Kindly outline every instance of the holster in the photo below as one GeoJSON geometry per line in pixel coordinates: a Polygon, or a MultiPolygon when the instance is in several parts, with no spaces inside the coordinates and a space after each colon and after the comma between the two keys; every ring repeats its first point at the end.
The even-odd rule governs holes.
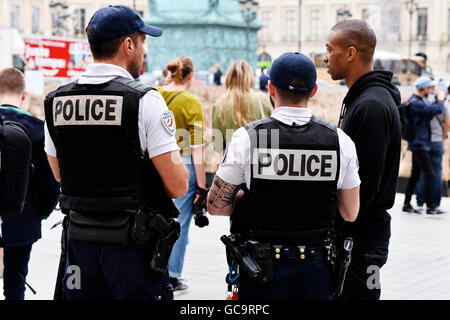
{"type": "MultiPolygon", "coordinates": [[[[273,262],[271,256],[271,248],[270,244],[255,244],[247,242],[243,244],[234,244],[234,248],[238,248],[239,251],[247,252],[261,270],[261,273],[257,277],[253,278],[257,280],[262,283],[266,283],[270,282],[273,278],[273,262]]],[[[230,246],[226,246],[226,253],[228,265],[231,266],[232,262],[235,258],[232,253],[230,246]]],[[[240,270],[245,272],[246,269],[241,266],[240,270]]]]}
{"type": "Polygon", "coordinates": [[[168,221],[159,215],[153,215],[149,220],[149,228],[154,231],[154,236],[152,246],[153,249],[151,258],[150,267],[153,271],[165,272],[167,268],[170,256],[174,245],[180,234],[180,225],[179,221],[175,218],[170,218],[168,221]]]}
{"type": "Polygon", "coordinates": [[[353,247],[353,238],[346,238],[336,242],[336,246],[334,250],[333,259],[331,269],[331,292],[334,298],[338,298],[342,294],[348,269],[351,262],[351,255],[353,247]]]}
{"type": "Polygon", "coordinates": [[[131,231],[132,246],[147,248],[151,253],[150,269],[160,272],[165,272],[167,268],[169,259],[174,245],[180,234],[180,222],[175,218],[165,218],[154,210],[147,210],[149,211],[138,210],[134,216],[134,222],[131,231]]]}
{"type": "Polygon", "coordinates": [[[272,246],[269,244],[263,244],[257,243],[259,244],[255,244],[247,245],[246,247],[249,253],[254,259],[260,267],[262,271],[261,275],[256,279],[262,283],[269,283],[273,278],[273,269],[272,250],[272,246]]]}

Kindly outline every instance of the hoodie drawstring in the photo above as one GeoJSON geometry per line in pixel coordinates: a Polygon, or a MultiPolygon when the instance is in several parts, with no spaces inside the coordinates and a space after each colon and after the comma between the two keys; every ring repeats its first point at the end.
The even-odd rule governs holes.
{"type": "Polygon", "coordinates": [[[339,119],[338,126],[340,129],[341,127],[342,122],[347,110],[346,104],[343,102],[341,108],[340,115],[339,119]]]}

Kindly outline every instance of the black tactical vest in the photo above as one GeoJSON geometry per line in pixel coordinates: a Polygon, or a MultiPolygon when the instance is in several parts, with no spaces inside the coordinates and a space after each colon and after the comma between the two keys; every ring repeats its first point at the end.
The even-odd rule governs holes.
{"type": "Polygon", "coordinates": [[[339,142],[336,127],[324,120],[312,117],[310,122],[301,126],[289,126],[273,118],[268,118],[254,122],[245,126],[250,138],[251,179],[249,190],[245,190],[243,213],[233,214],[232,232],[244,234],[247,238],[260,241],[294,243],[313,243],[323,241],[333,233],[336,208],[336,195],[340,164],[339,142]]]}
{"type": "Polygon", "coordinates": [[[45,102],[45,117],[49,132],[55,145],[59,161],[61,178],[61,208],[89,212],[104,212],[136,209],[139,201],[158,209],[165,208],[170,200],[165,194],[162,181],[147,154],[143,153],[140,148],[138,129],[139,100],[147,92],[152,89],[133,80],[118,77],[108,82],[96,85],[72,83],[61,87],[47,96],[45,102]]]}

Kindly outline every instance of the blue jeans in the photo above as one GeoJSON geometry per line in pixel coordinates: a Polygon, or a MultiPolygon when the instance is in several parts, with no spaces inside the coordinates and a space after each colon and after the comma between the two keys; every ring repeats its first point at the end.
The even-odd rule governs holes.
{"type": "MultiPolygon", "coordinates": [[[[431,142],[431,149],[429,152],[432,167],[435,177],[432,184],[432,202],[435,206],[439,206],[443,192],[442,169],[442,160],[444,152],[443,146],[443,142],[431,142]]],[[[416,185],[415,194],[416,192],[417,205],[421,206],[425,203],[424,194],[424,178],[422,173],[418,182],[416,185]]]]}
{"type": "Polygon", "coordinates": [[[180,236],[173,248],[169,262],[169,276],[172,278],[179,278],[182,272],[187,245],[189,241],[188,236],[190,224],[193,216],[192,209],[196,193],[196,189],[197,183],[194,166],[190,156],[183,156],[183,160],[189,172],[189,185],[187,193],[182,197],[174,201],[180,210],[180,214],[178,218],[181,226],[180,236]]]}

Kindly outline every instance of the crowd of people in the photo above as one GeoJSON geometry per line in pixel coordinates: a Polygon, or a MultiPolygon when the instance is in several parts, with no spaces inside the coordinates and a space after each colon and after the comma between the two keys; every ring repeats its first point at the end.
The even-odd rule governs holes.
{"type": "MultiPolygon", "coordinates": [[[[60,290],[55,297],[71,300],[88,299],[138,299],[171,300],[174,293],[188,289],[186,281],[181,279],[194,207],[207,209],[210,215],[230,216],[231,236],[221,237],[226,245],[230,272],[227,277],[241,299],[378,300],[382,289],[367,286],[367,267],[374,266],[381,269],[388,259],[391,217],[387,211],[393,206],[397,187],[401,144],[399,107],[401,97],[389,71],[373,70],[373,56],[377,43],[375,33],[365,21],[349,20],[338,23],[328,33],[324,61],[332,80],[344,80],[349,90],[343,101],[338,127],[311,114],[307,103],[318,91],[316,68],[304,54],[293,52],[280,55],[260,78],[259,90],[255,90],[254,69],[245,61],[233,61],[225,76],[225,91],[212,107],[212,127],[225,139],[213,142],[219,150],[225,150],[224,157],[211,186],[206,184],[204,149],[204,121],[201,101],[188,92],[195,76],[194,61],[184,56],[177,57],[166,65],[167,73],[155,89],[136,81],[147,53],[144,47],[145,35],[160,37],[163,30],[145,24],[135,11],[125,6],[111,6],[98,10],[91,19],[86,30],[94,61],[80,78],[49,93],[45,100],[45,123],[19,108],[26,94],[23,74],[13,68],[0,71],[0,116],[24,124],[33,140],[32,176],[23,213],[12,216],[2,215],[2,244],[4,248],[4,294],[6,299],[24,299],[25,283],[32,244],[41,237],[40,222],[53,211],[58,200],[65,216],[59,277],[60,290]],[[81,270],[79,286],[69,284],[73,265],[81,270]],[[346,260],[344,251],[351,252],[351,262],[346,260]],[[118,20],[122,28],[113,27],[118,20]]],[[[418,206],[426,204],[426,214],[442,214],[439,205],[442,194],[442,141],[449,136],[449,102],[440,90],[433,96],[435,81],[425,76],[416,81],[417,92],[409,100],[416,136],[408,143],[413,155],[413,167],[405,198],[404,211],[417,212],[410,204],[412,194],[416,191],[418,206]]],[[[222,72],[218,63],[215,72],[210,70],[209,84],[221,85],[222,72]]]]}

